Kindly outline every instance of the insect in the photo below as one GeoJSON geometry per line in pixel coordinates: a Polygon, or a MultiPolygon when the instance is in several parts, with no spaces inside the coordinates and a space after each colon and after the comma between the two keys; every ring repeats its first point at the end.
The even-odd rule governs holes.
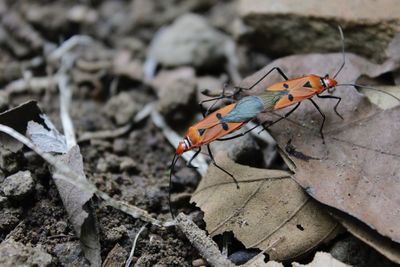
{"type": "MultiPolygon", "coordinates": [[[[170,181],[171,188],[172,173],[175,165],[180,155],[189,150],[199,148],[188,163],[190,167],[193,160],[201,151],[201,146],[206,145],[212,162],[215,166],[233,178],[238,188],[238,183],[234,176],[225,170],[216,163],[211,152],[209,144],[216,140],[230,140],[244,135],[258,127],[258,125],[234,136],[223,137],[243,127],[246,123],[255,118],[260,113],[266,111],[275,111],[295,105],[290,111],[280,118],[272,122],[266,122],[261,125],[264,129],[286,118],[298,108],[302,101],[307,100],[311,101],[322,117],[319,133],[325,144],[323,130],[326,116],[321,110],[318,105],[312,98],[316,96],[319,98],[329,98],[337,101],[334,107],[335,112],[342,120],[343,118],[336,109],[343,98],[331,95],[320,95],[327,90],[331,94],[337,86],[353,86],[381,92],[391,96],[400,101],[400,99],[389,93],[378,89],[356,84],[339,84],[336,80],[337,75],[341,72],[345,65],[344,35],[340,26],[338,26],[342,42],[342,50],[343,60],[341,65],[332,78],[328,74],[324,76],[319,76],[313,74],[293,79],[289,79],[279,67],[274,67],[248,88],[234,87],[237,89],[231,97],[237,94],[242,90],[250,90],[252,89],[274,71],[276,71],[282,76],[285,81],[276,83],[268,87],[260,94],[251,96],[247,96],[241,99],[235,104],[231,104],[216,111],[207,116],[201,121],[189,128],[184,139],[179,144],[171,164],[170,181]]],[[[205,101],[217,100],[225,97],[225,87],[221,95],[205,101]]],[[[171,214],[173,215],[171,205],[170,201],[171,214]]]]}

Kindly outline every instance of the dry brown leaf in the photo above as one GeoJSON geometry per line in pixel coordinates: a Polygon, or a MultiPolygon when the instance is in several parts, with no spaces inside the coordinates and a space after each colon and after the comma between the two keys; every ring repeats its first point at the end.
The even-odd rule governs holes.
{"type": "MultiPolygon", "coordinates": [[[[101,250],[99,238],[99,232],[97,220],[91,200],[93,193],[88,190],[81,189],[63,179],[59,179],[56,169],[53,173],[53,177],[63,203],[75,231],[79,237],[82,248],[86,257],[90,262],[92,266],[101,266],[101,257],[100,252],[101,250]]],[[[74,146],[65,154],[57,156],[60,161],[70,167],[74,172],[82,177],[86,177],[83,168],[83,160],[78,146],[74,146]]]]}
{"type": "Polygon", "coordinates": [[[345,264],[333,258],[331,254],[324,252],[317,252],[314,257],[313,261],[310,263],[305,265],[294,262],[292,265],[294,267],[322,267],[320,266],[329,267],[350,267],[350,265],[345,264]]]}
{"type": "Polygon", "coordinates": [[[340,222],[348,231],[358,238],[372,247],[392,261],[400,265],[400,244],[394,242],[387,238],[380,235],[375,231],[370,228],[358,220],[344,213],[336,211],[333,214],[334,218],[340,222]]]}
{"type": "Polygon", "coordinates": [[[215,167],[210,167],[207,173],[203,178],[191,200],[205,212],[204,216],[209,234],[213,236],[229,231],[233,232],[236,238],[242,242],[247,248],[252,247],[258,248],[267,252],[272,260],[284,260],[296,257],[307,252],[332,236],[337,228],[337,223],[321,209],[318,203],[309,198],[297,184],[290,177],[290,173],[285,171],[252,168],[234,163],[223,153],[217,153],[216,161],[235,176],[239,181],[240,187],[239,191],[231,178],[215,167]]]}
{"type": "MultiPolygon", "coordinates": [[[[400,106],[383,111],[369,102],[366,98],[351,87],[338,87],[334,94],[343,98],[338,109],[345,119],[340,119],[333,111],[334,102],[326,99],[315,99],[327,118],[324,129],[326,144],[323,144],[318,132],[321,121],[321,117],[309,101],[305,101],[289,118],[271,127],[271,132],[287,158],[291,160],[290,166],[295,173],[294,178],[311,196],[322,202],[345,212],[361,220],[381,234],[390,238],[396,242],[400,242],[400,163],[400,140],[399,136],[400,126],[400,106]],[[287,144],[291,140],[290,150],[287,144]]],[[[275,66],[283,68],[287,73],[288,77],[296,77],[312,73],[322,75],[326,73],[334,73],[342,61],[341,54],[312,54],[300,56],[293,56],[280,59],[274,62],[245,80],[241,85],[245,87],[252,84],[265,72],[275,66]]],[[[346,66],[336,79],[341,83],[352,83],[363,74],[372,77],[391,71],[395,66],[391,62],[381,65],[375,65],[360,57],[348,54],[346,66]]],[[[257,86],[257,90],[261,90],[271,83],[277,81],[275,76],[266,79],[257,86]]],[[[274,120],[273,114],[264,114],[260,117],[261,121],[274,120]]]]}

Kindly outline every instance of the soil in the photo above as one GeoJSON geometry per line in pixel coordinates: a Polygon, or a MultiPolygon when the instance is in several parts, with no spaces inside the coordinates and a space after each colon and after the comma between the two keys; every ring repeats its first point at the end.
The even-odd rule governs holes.
{"type": "MultiPolygon", "coordinates": [[[[226,8],[231,14],[234,1],[224,1],[214,6],[211,1],[204,0],[188,1],[169,0],[165,1],[75,1],[57,1],[35,0],[31,1],[2,1],[0,7],[0,14],[14,15],[15,31],[10,31],[9,21],[2,19],[0,29],[6,28],[10,37],[18,40],[18,46],[13,46],[11,40],[0,36],[0,70],[8,70],[0,75],[0,83],[2,87],[23,76],[20,70],[38,78],[54,72],[50,63],[40,63],[30,67],[25,67],[33,58],[44,56],[46,50],[77,34],[86,34],[93,37],[101,46],[96,53],[85,52],[79,57],[99,60],[107,57],[109,52],[128,43],[132,46],[130,50],[139,60],[144,61],[146,50],[159,27],[172,21],[181,14],[191,11],[200,14],[224,31],[229,29],[230,20],[222,21],[214,14],[221,14],[226,8]],[[83,16],[78,12],[71,14],[73,8],[87,8],[83,16]],[[126,42],[130,37],[132,42],[126,42]]],[[[195,170],[186,168],[184,161],[179,161],[176,167],[177,173],[173,186],[169,188],[169,166],[175,151],[159,129],[147,118],[134,126],[127,134],[114,138],[86,141],[79,144],[84,161],[84,169],[88,179],[100,189],[116,199],[125,201],[146,210],[155,218],[165,219],[170,217],[168,199],[169,189],[173,194],[193,192],[200,178],[195,170]]],[[[52,256],[54,266],[89,266],[82,256],[79,243],[52,178],[47,164],[31,151],[25,149],[12,156],[11,161],[18,166],[11,170],[3,170],[5,176],[21,171],[30,170],[35,182],[35,189],[32,195],[23,201],[11,201],[4,206],[0,205],[0,211],[9,221],[6,227],[0,228],[0,242],[10,237],[24,244],[39,245],[52,256]]],[[[71,83],[75,86],[70,113],[78,136],[84,132],[119,128],[115,118],[120,109],[106,110],[106,102],[118,93],[127,92],[140,108],[146,104],[157,100],[157,91],[142,80],[113,73],[110,69],[100,72],[85,71],[76,66],[71,83]],[[116,89],[112,90],[117,78],[116,89]]],[[[178,229],[148,226],[138,240],[133,260],[138,266],[192,266],[192,261],[201,257],[178,229]]],[[[102,205],[102,201],[94,198],[94,203],[100,231],[101,254],[103,262],[112,249],[118,245],[129,255],[135,235],[144,224],[141,220],[133,218],[116,209],[102,205]]],[[[53,87],[41,90],[28,90],[10,95],[8,102],[0,106],[1,111],[14,107],[30,99],[35,99],[44,113],[48,115],[57,128],[61,131],[58,90],[53,87]]],[[[245,59],[240,67],[243,75],[247,74],[268,62],[268,58],[254,51],[246,52],[242,49],[240,57],[245,59]]],[[[197,208],[189,204],[186,198],[174,203],[174,208],[192,215],[198,225],[204,226],[197,208]]],[[[201,75],[213,75],[217,77],[222,73],[209,73],[201,69],[201,75]]],[[[193,113],[199,112],[198,107],[193,106],[193,113]]],[[[188,124],[176,128],[188,128],[188,124]]]]}

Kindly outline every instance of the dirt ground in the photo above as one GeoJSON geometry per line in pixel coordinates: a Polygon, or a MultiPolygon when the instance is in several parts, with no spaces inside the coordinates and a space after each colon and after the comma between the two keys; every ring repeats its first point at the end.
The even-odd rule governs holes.
{"type": "MultiPolygon", "coordinates": [[[[70,112],[78,140],[82,133],[114,129],[130,123],[133,117],[149,103],[155,103],[160,97],[160,89],[145,80],[145,68],[134,68],[144,64],[150,44],[159,28],[172,22],[181,15],[190,12],[196,12],[221,31],[229,34],[230,18],[236,16],[233,6],[236,1],[220,1],[216,4],[207,0],[179,1],[175,0],[159,1],[54,1],[37,0],[33,1],[0,1],[1,22],[0,27],[0,83],[3,88],[13,81],[27,76],[38,77],[54,75],[59,67],[59,63],[54,63],[47,56],[69,38],[78,34],[91,36],[97,43],[90,49],[76,50],[74,66],[68,71],[73,90],[70,112]],[[121,70],[121,66],[129,66],[134,67],[121,70]]],[[[175,150],[149,116],[131,127],[127,132],[114,138],[106,138],[86,140],[79,143],[87,179],[99,189],[115,199],[124,201],[147,211],[155,218],[162,220],[170,218],[170,209],[168,201],[169,189],[175,197],[174,208],[189,214],[200,227],[205,227],[200,210],[188,202],[190,193],[194,191],[201,177],[195,170],[187,168],[182,160],[177,163],[173,187],[169,188],[169,167],[175,150]]],[[[52,257],[51,266],[90,266],[84,258],[75,232],[53,180],[50,168],[38,155],[25,148],[13,154],[2,149],[1,158],[0,184],[7,177],[19,171],[30,170],[34,183],[34,190],[23,200],[9,200],[0,203],[0,242],[10,238],[33,247],[39,246],[52,257]]],[[[148,226],[139,237],[131,266],[192,266],[192,262],[201,256],[180,231],[172,227],[148,226]]],[[[144,222],[103,204],[100,199],[95,198],[93,202],[100,232],[101,257],[103,262],[114,248],[122,260],[118,266],[123,266],[129,255],[133,240],[144,222]]],[[[61,132],[59,93],[55,83],[35,89],[29,88],[11,93],[0,102],[1,112],[30,100],[36,100],[41,109],[61,132]]],[[[335,239],[318,250],[329,251],[340,242],[344,244],[346,258],[341,261],[358,266],[373,266],[376,262],[392,266],[385,258],[344,231],[335,239]]],[[[181,134],[196,119],[193,114],[199,113],[196,98],[197,88],[189,93],[187,104],[168,102],[170,110],[162,111],[171,126],[181,134]]],[[[258,69],[271,60],[264,54],[239,45],[239,72],[244,76],[258,69]]],[[[214,68],[190,66],[196,69],[194,76],[212,77],[222,86],[227,71],[221,65],[214,68]]],[[[277,156],[269,166],[287,169],[281,158],[277,156]]],[[[260,153],[251,165],[266,166],[265,162],[260,153]]],[[[243,250],[243,245],[233,240],[232,251],[243,250]]],[[[306,263],[313,259],[313,252],[297,260],[306,263]]],[[[172,70],[173,66],[160,66],[158,70],[172,70]]],[[[268,145],[259,143],[264,148],[268,145]]]]}

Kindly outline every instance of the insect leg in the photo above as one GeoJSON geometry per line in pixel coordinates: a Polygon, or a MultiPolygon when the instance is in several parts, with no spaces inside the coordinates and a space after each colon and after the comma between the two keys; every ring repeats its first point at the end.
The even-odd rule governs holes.
{"type": "Polygon", "coordinates": [[[251,90],[253,88],[264,79],[271,73],[275,70],[276,71],[286,80],[290,80],[288,78],[282,70],[278,67],[274,67],[270,70],[257,81],[251,86],[248,88],[239,87],[235,87],[235,89],[242,90],[251,90]]]}
{"type": "Polygon", "coordinates": [[[200,147],[191,158],[187,164],[187,167],[192,168],[198,168],[192,165],[192,161],[196,158],[201,151],[201,147],[200,147]]]}
{"type": "Polygon", "coordinates": [[[320,132],[319,130],[322,140],[323,138],[323,143],[325,143],[325,141],[323,133],[323,128],[325,121],[326,117],[324,113],[320,110],[319,106],[315,103],[315,101],[310,98],[309,99],[313,104],[315,107],[319,112],[323,118],[320,128],[320,132]]]}
{"type": "Polygon", "coordinates": [[[227,171],[217,164],[215,160],[211,151],[209,143],[208,145],[207,143],[207,147],[209,155],[214,166],[216,167],[231,177],[234,181],[237,187],[238,190],[240,188],[238,182],[232,174],[227,171]]]}
{"type": "Polygon", "coordinates": [[[228,97],[225,95],[225,91],[227,86],[225,83],[222,90],[222,92],[219,96],[212,98],[204,100],[199,103],[201,112],[204,118],[205,117],[207,116],[218,101],[218,100],[228,97]],[[209,102],[211,101],[215,101],[205,112],[204,109],[203,103],[209,102]]]}
{"type": "Polygon", "coordinates": [[[320,98],[327,98],[336,99],[338,100],[334,107],[334,110],[337,115],[343,120],[343,117],[338,113],[337,108],[339,104],[342,99],[342,98],[337,96],[323,95],[322,96],[317,94],[317,97],[320,98]]]}
{"type": "Polygon", "coordinates": [[[283,116],[275,121],[274,121],[270,123],[266,126],[267,122],[265,122],[262,124],[261,124],[263,128],[264,129],[259,132],[261,132],[267,128],[282,120],[286,118],[294,112],[299,106],[301,102],[298,102],[295,107],[288,112],[283,116]]]}

